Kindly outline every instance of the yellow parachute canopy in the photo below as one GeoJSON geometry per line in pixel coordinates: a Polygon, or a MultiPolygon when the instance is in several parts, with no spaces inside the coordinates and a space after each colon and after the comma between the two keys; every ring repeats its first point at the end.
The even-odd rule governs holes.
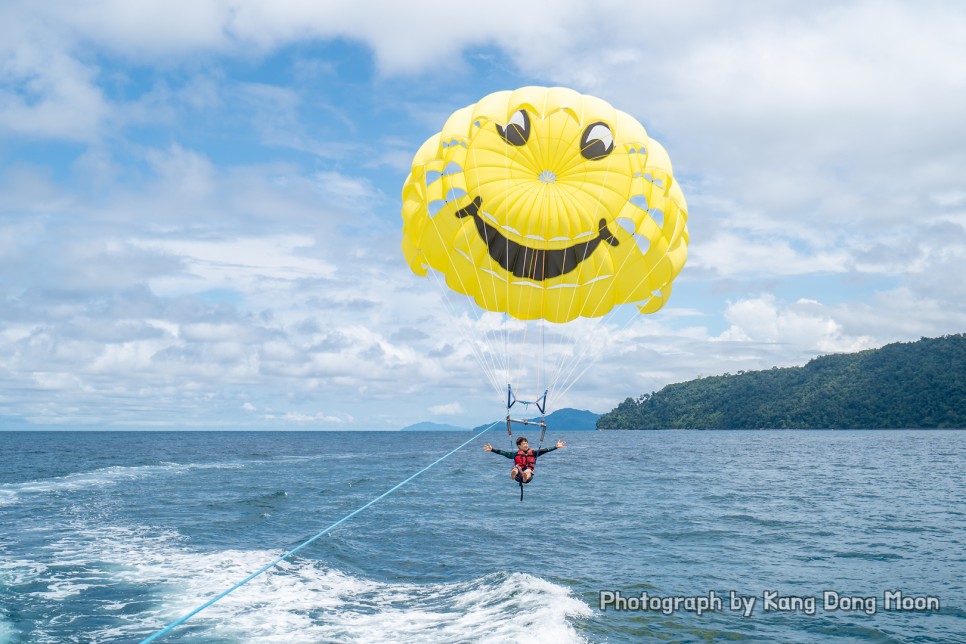
{"type": "Polygon", "coordinates": [[[417,152],[402,191],[403,251],[411,270],[422,276],[431,268],[444,276],[447,287],[474,298],[479,307],[525,320],[542,319],[557,322],[604,315],[617,305],[635,302],[643,314],[662,308],[687,257],[687,207],[666,152],[634,118],[597,98],[565,88],[525,87],[517,90],[496,92],[450,115],[441,131],[426,141],[417,152]]]}

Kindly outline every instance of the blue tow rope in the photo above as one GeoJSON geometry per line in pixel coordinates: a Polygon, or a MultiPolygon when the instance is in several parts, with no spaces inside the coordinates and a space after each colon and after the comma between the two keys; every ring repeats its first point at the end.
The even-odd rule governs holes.
{"type": "Polygon", "coordinates": [[[310,544],[333,529],[414,479],[478,438],[501,422],[497,421],[468,440],[416,473],[329,526],[301,544],[280,556],[228,589],[213,597],[182,617],[172,622],[161,630],[142,640],[141,644],[149,643],[168,634],[175,628],[229,594],[310,544]]]}

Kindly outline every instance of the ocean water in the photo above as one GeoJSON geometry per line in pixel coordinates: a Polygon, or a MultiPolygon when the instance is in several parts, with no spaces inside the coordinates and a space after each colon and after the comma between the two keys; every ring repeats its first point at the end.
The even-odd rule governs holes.
{"type": "MultiPolygon", "coordinates": [[[[510,460],[481,451],[486,441],[507,449],[507,437],[495,429],[174,630],[165,641],[234,642],[715,642],[966,642],[966,431],[686,431],[560,433],[569,445],[542,458],[523,502],[509,476],[510,460]],[[756,602],[746,614],[741,598],[756,602]]],[[[471,436],[461,433],[0,432],[0,642],[131,642],[145,638],[418,471],[471,436]]]]}

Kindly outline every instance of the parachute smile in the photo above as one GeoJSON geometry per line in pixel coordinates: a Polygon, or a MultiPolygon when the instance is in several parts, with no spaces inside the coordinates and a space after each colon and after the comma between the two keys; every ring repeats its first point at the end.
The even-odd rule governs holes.
{"type": "Polygon", "coordinates": [[[535,249],[511,240],[499,232],[497,228],[487,223],[480,214],[482,203],[481,197],[477,196],[471,204],[455,212],[457,218],[472,217],[481,240],[487,245],[489,256],[505,270],[516,277],[539,281],[549,280],[571,272],[597,249],[601,242],[605,242],[611,246],[618,246],[620,241],[608,230],[606,219],[600,219],[597,237],[587,241],[577,243],[567,248],[549,250],[535,249]]]}

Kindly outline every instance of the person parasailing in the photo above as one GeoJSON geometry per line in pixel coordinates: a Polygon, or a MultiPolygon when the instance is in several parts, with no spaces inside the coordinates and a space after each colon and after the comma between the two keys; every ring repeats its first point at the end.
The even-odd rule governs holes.
{"type": "Polygon", "coordinates": [[[529,448],[528,440],[521,436],[516,439],[517,452],[505,451],[494,448],[489,443],[483,446],[484,451],[488,451],[505,457],[514,459],[514,465],[511,471],[511,479],[522,484],[528,484],[533,478],[536,460],[540,456],[566,446],[566,441],[558,440],[555,446],[534,450],[529,448]]]}

